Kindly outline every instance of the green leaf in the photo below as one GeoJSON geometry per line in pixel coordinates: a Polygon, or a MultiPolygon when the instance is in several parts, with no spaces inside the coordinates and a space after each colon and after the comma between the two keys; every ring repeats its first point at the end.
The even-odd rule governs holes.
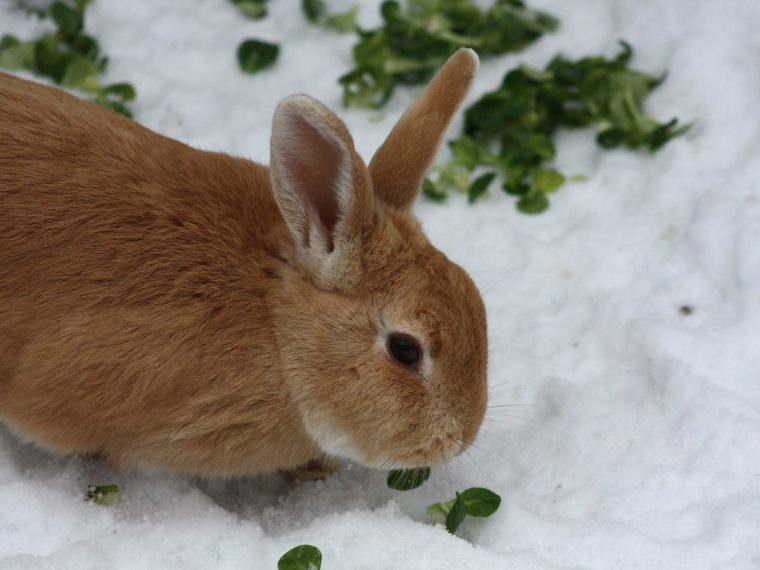
{"type": "Polygon", "coordinates": [[[338,80],[344,89],[343,101],[346,106],[355,105],[371,108],[381,108],[391,96],[396,84],[383,72],[378,73],[376,69],[360,68],[343,76],[338,80]]]}
{"type": "Polygon", "coordinates": [[[554,192],[563,185],[566,179],[564,175],[557,171],[552,169],[546,169],[538,168],[533,173],[533,185],[540,191],[546,193],[554,192]]]}
{"type": "Polygon", "coordinates": [[[658,126],[650,132],[646,139],[646,144],[650,152],[655,152],[672,139],[689,131],[691,127],[690,123],[677,127],[678,119],[673,119],[667,123],[658,126]]]}
{"type": "MultiPolygon", "coordinates": [[[[101,63],[99,59],[99,47],[95,39],[87,35],[79,34],[69,40],[67,46],[71,52],[93,61],[98,67],[101,68],[101,63]]],[[[100,68],[99,71],[104,70],[100,68]]]]}
{"type": "Polygon", "coordinates": [[[519,199],[516,205],[517,209],[523,213],[528,214],[538,214],[548,209],[549,203],[545,193],[536,190],[532,190],[519,199]]]}
{"type": "Polygon", "coordinates": [[[60,82],[63,86],[80,89],[86,91],[97,91],[100,89],[97,77],[97,69],[94,63],[82,57],[68,57],[66,67],[60,82]]]}
{"type": "Polygon", "coordinates": [[[94,0],[74,0],[74,7],[78,12],[83,13],[88,5],[94,0]]]}
{"type": "Polygon", "coordinates": [[[490,172],[480,176],[474,181],[473,181],[468,190],[468,201],[471,205],[480,197],[487,192],[489,186],[495,178],[497,174],[494,172],[490,172]]]}
{"type": "Polygon", "coordinates": [[[65,48],[65,44],[61,39],[56,36],[46,36],[41,38],[34,43],[35,52],[34,56],[35,60],[35,66],[34,70],[38,73],[52,78],[55,82],[60,84],[65,74],[72,57],[71,53],[65,48]]]}
{"type": "Polygon", "coordinates": [[[305,16],[312,24],[335,30],[342,33],[354,31],[358,31],[357,18],[359,7],[357,4],[344,12],[332,14],[327,13],[325,2],[321,0],[302,0],[302,10],[305,16]]]}
{"type": "Polygon", "coordinates": [[[72,8],[60,1],[55,1],[50,7],[50,16],[57,25],[60,31],[67,36],[73,36],[77,34],[81,31],[83,24],[83,13],[72,8]]]}
{"type": "Polygon", "coordinates": [[[278,58],[280,49],[278,45],[254,39],[250,39],[241,43],[238,49],[238,59],[240,67],[244,72],[253,74],[272,66],[278,58]]]}
{"type": "Polygon", "coordinates": [[[449,146],[455,162],[471,171],[476,168],[487,160],[488,150],[484,145],[473,139],[467,136],[463,135],[449,142],[449,146]]]}
{"type": "MultiPolygon", "coordinates": [[[[35,65],[35,47],[33,43],[18,43],[11,46],[9,41],[7,46],[0,48],[0,66],[9,70],[28,69],[34,69],[35,65]]],[[[2,39],[5,40],[8,36],[2,39]]]]}
{"type": "Polygon", "coordinates": [[[461,496],[464,506],[465,511],[468,516],[481,517],[487,517],[494,513],[499,508],[501,501],[500,496],[488,489],[482,488],[469,488],[462,492],[461,496]]]}
{"type": "Polygon", "coordinates": [[[124,101],[133,101],[136,97],[136,92],[133,86],[128,83],[115,83],[102,88],[101,93],[108,95],[114,95],[120,98],[124,101]]]}
{"type": "Polygon", "coordinates": [[[387,478],[387,484],[389,488],[400,491],[405,491],[414,489],[420,487],[429,477],[432,470],[428,467],[399,470],[391,470],[387,478]]]}
{"type": "Polygon", "coordinates": [[[1,50],[17,46],[21,43],[15,36],[9,34],[5,34],[0,39],[0,52],[1,50]]]}
{"type": "Polygon", "coordinates": [[[464,502],[461,495],[457,492],[455,501],[446,515],[445,526],[449,533],[454,534],[465,518],[466,512],[464,502]]]}
{"type": "Polygon", "coordinates": [[[444,503],[434,503],[427,508],[427,513],[433,524],[444,523],[448,531],[453,534],[464,520],[466,516],[487,517],[494,513],[499,507],[501,500],[499,496],[486,488],[470,488],[461,493],[456,493],[456,498],[444,503]]]}
{"type": "Polygon", "coordinates": [[[613,127],[598,133],[596,140],[599,145],[604,148],[609,149],[615,148],[623,144],[628,134],[623,128],[613,127]]]}
{"type": "Polygon", "coordinates": [[[267,13],[266,0],[231,0],[239,9],[243,14],[245,16],[251,19],[257,20],[265,17],[267,13]]]}
{"type": "Polygon", "coordinates": [[[447,193],[452,190],[464,193],[468,192],[471,182],[470,170],[464,167],[453,160],[444,165],[435,167],[435,169],[438,173],[438,177],[436,181],[436,187],[443,193],[447,193]]]}
{"type": "Polygon", "coordinates": [[[321,570],[322,555],[319,549],[311,545],[301,545],[292,549],[283,555],[278,562],[277,570],[321,570]]]}
{"type": "Polygon", "coordinates": [[[354,31],[358,28],[357,19],[359,10],[359,6],[357,5],[343,12],[329,15],[325,18],[324,24],[326,27],[337,31],[343,33],[354,31]]]}
{"type": "Polygon", "coordinates": [[[89,484],[87,491],[85,500],[89,500],[98,505],[111,506],[117,503],[120,497],[120,493],[118,485],[112,484],[97,486],[89,484]]]}
{"type": "Polygon", "coordinates": [[[319,22],[325,13],[325,3],[321,0],[302,0],[302,10],[308,20],[313,23],[319,22]]]}
{"type": "Polygon", "coordinates": [[[433,524],[444,524],[447,516],[456,500],[455,498],[447,502],[434,503],[427,507],[426,511],[430,519],[433,524]]]}
{"type": "Polygon", "coordinates": [[[424,178],[422,186],[422,191],[425,196],[430,199],[436,202],[442,202],[446,200],[449,194],[444,190],[440,188],[435,184],[428,178],[424,178]]]}
{"type": "Polygon", "coordinates": [[[503,186],[503,190],[508,194],[516,196],[524,196],[530,192],[531,188],[527,183],[523,182],[512,183],[506,182],[503,186]]]}

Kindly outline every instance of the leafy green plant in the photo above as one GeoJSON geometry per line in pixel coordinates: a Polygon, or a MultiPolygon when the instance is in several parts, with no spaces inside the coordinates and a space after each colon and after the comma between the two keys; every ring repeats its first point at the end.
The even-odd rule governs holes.
{"type": "Polygon", "coordinates": [[[278,570],[321,570],[322,555],[319,549],[311,545],[301,545],[292,549],[283,555],[278,562],[278,570]]]}
{"type": "Polygon", "coordinates": [[[443,523],[450,533],[454,534],[467,516],[476,517],[489,517],[500,507],[501,499],[496,493],[484,488],[469,488],[461,493],[457,492],[455,498],[449,501],[430,505],[427,509],[428,515],[433,523],[443,523]]]}
{"type": "Polygon", "coordinates": [[[427,481],[432,470],[428,467],[400,470],[391,470],[386,480],[388,488],[401,491],[411,490],[419,487],[427,481]]]}
{"type": "Polygon", "coordinates": [[[356,5],[344,12],[329,14],[324,0],[302,0],[302,10],[305,16],[311,23],[341,32],[350,32],[357,29],[356,20],[360,6],[356,5]]]}
{"type": "Polygon", "coordinates": [[[240,11],[247,17],[255,20],[263,18],[267,15],[267,0],[230,0],[233,4],[237,6],[240,11]]]}
{"type": "Polygon", "coordinates": [[[23,42],[11,35],[4,35],[0,41],[0,67],[12,70],[25,69],[49,78],[62,86],[83,91],[92,95],[95,102],[131,118],[127,103],[135,99],[136,93],[134,87],[126,82],[102,86],[98,76],[105,71],[109,59],[102,54],[96,40],[84,32],[84,12],[90,0],[73,0],[73,2],[54,1],[46,10],[38,9],[31,12],[41,18],[50,18],[57,27],[56,31],[31,41],[23,42]]]}
{"type": "Polygon", "coordinates": [[[452,154],[451,160],[439,169],[436,181],[426,180],[425,194],[441,201],[452,188],[467,192],[472,203],[485,193],[497,173],[503,176],[503,190],[518,198],[516,206],[523,213],[539,213],[549,206],[548,196],[564,184],[567,177],[551,167],[556,151],[552,137],[559,127],[576,128],[594,126],[597,132],[596,142],[604,148],[627,147],[655,152],[669,141],[687,131],[690,125],[679,126],[677,118],[661,123],[645,114],[643,110],[644,100],[663,80],[629,68],[633,51],[627,43],[621,42],[622,50],[615,58],[588,57],[575,61],[556,56],[543,71],[521,66],[507,73],[498,89],[488,93],[465,111],[464,133],[449,143],[452,154]],[[473,182],[469,181],[475,170],[484,168],[490,171],[473,182]]]}
{"type": "Polygon", "coordinates": [[[120,493],[118,485],[113,484],[99,486],[89,485],[86,494],[85,500],[93,502],[94,504],[101,505],[110,506],[115,504],[119,501],[120,493]]]}
{"type": "Polygon", "coordinates": [[[441,64],[460,47],[471,47],[481,55],[498,54],[521,49],[545,33],[556,29],[558,21],[547,13],[528,9],[522,0],[496,0],[488,10],[481,10],[473,0],[407,0],[405,8],[396,0],[386,0],[381,5],[382,26],[373,30],[356,29],[360,42],[353,48],[354,68],[339,79],[344,91],[344,104],[373,108],[382,107],[392,95],[397,84],[418,84],[426,81],[441,64]]]}
{"type": "Polygon", "coordinates": [[[237,54],[238,60],[241,70],[247,73],[253,74],[272,66],[276,61],[279,55],[280,50],[279,45],[255,39],[249,39],[244,41],[239,45],[237,54]]]}

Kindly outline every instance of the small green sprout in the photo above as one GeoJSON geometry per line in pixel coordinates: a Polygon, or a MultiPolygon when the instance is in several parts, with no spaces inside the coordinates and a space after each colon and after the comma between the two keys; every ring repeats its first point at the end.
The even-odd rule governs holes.
{"type": "Polygon", "coordinates": [[[449,143],[452,154],[451,161],[436,169],[438,177],[427,182],[425,194],[441,201],[451,189],[466,192],[471,203],[484,194],[493,179],[492,172],[482,175],[471,183],[470,178],[478,168],[487,167],[502,175],[504,192],[517,197],[516,209],[527,214],[539,213],[549,208],[548,196],[566,182],[566,176],[550,166],[556,154],[553,137],[559,128],[597,127],[596,141],[603,148],[627,147],[655,152],[672,139],[685,133],[690,125],[679,125],[677,118],[661,124],[643,112],[644,99],[664,80],[628,68],[634,50],[627,43],[621,42],[622,50],[615,58],[588,57],[573,61],[557,55],[543,71],[520,66],[506,74],[499,88],[486,94],[465,111],[464,133],[449,143]]]}
{"type": "Polygon", "coordinates": [[[90,501],[98,505],[111,506],[117,503],[120,499],[119,488],[117,484],[99,485],[89,485],[87,491],[85,500],[90,501]]]}
{"type": "Polygon", "coordinates": [[[429,477],[432,470],[428,467],[403,470],[392,470],[387,477],[387,486],[392,489],[402,491],[412,490],[421,486],[429,477]]]}
{"type": "Polygon", "coordinates": [[[489,172],[477,178],[468,188],[468,199],[469,203],[473,203],[482,195],[487,191],[491,183],[495,178],[497,174],[496,172],[489,172]]]}
{"type": "Polygon", "coordinates": [[[319,549],[311,545],[301,545],[292,549],[283,555],[278,562],[277,570],[321,570],[322,555],[319,549]]]}
{"type": "Polygon", "coordinates": [[[107,68],[108,58],[103,55],[96,40],[84,32],[84,12],[90,0],[54,1],[47,9],[34,9],[29,14],[43,19],[50,18],[56,27],[56,31],[31,41],[23,42],[11,35],[5,35],[0,40],[0,67],[12,70],[28,70],[51,79],[60,85],[92,94],[95,102],[131,118],[127,103],[133,101],[136,95],[135,90],[131,85],[124,83],[102,86],[98,77],[107,68]]]}
{"type": "Polygon", "coordinates": [[[246,73],[253,74],[272,66],[278,58],[280,50],[279,45],[255,39],[247,39],[239,45],[237,54],[240,67],[246,73]]]}
{"type": "Polygon", "coordinates": [[[487,517],[491,515],[499,508],[501,501],[500,496],[486,488],[469,488],[461,493],[457,492],[455,498],[449,501],[430,505],[427,509],[427,514],[434,524],[443,523],[448,531],[453,534],[463,522],[467,516],[478,517],[487,517]]]}
{"type": "Polygon", "coordinates": [[[441,203],[445,201],[448,197],[448,193],[444,190],[440,190],[430,179],[426,177],[423,181],[422,187],[422,191],[425,196],[429,199],[436,202],[441,203]]]}
{"type": "Polygon", "coordinates": [[[302,0],[302,10],[306,18],[313,24],[341,32],[350,32],[357,29],[357,25],[356,21],[359,9],[358,4],[344,12],[329,14],[324,0],[302,0]]]}
{"type": "Polygon", "coordinates": [[[264,18],[267,14],[267,0],[229,0],[247,17],[256,20],[264,18]]]}
{"type": "MultiPolygon", "coordinates": [[[[434,524],[443,523],[448,531],[453,534],[463,522],[467,516],[478,517],[488,517],[498,509],[501,502],[499,495],[487,489],[475,487],[467,489],[461,493],[457,492],[455,498],[445,502],[435,503],[427,507],[427,514],[434,524]]],[[[420,486],[429,478],[431,470],[428,466],[423,468],[391,471],[387,478],[387,486],[395,490],[404,491],[414,489],[420,486]]],[[[483,180],[488,175],[492,179],[491,174],[482,176],[483,180]]],[[[487,186],[488,181],[481,183],[487,186]]]]}

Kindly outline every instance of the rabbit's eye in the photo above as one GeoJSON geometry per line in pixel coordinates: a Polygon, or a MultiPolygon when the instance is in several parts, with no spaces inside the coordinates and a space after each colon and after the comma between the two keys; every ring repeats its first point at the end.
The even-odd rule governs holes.
{"type": "Polygon", "coordinates": [[[418,343],[410,336],[399,334],[391,334],[388,339],[388,350],[391,355],[396,361],[405,366],[417,368],[422,354],[422,351],[418,343]]]}

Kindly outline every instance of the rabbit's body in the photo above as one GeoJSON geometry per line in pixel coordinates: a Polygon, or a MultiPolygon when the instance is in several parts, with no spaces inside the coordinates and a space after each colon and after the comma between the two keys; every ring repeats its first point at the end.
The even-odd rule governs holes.
{"type": "MultiPolygon", "coordinates": [[[[328,454],[347,456],[369,465],[420,465],[445,460],[464,448],[476,435],[485,407],[485,319],[479,295],[467,276],[428,243],[408,210],[437,145],[474,72],[472,55],[460,54],[447,73],[462,83],[437,109],[423,109],[431,120],[430,134],[408,142],[403,118],[367,171],[343,125],[330,111],[306,97],[291,97],[278,108],[273,132],[272,169],[227,155],[196,150],[57,90],[0,74],[0,419],[25,437],[61,453],[97,454],[123,467],[158,468],[207,475],[231,475],[291,469],[328,454]],[[397,155],[407,144],[422,151],[422,159],[404,156],[392,169],[383,154],[397,155]]],[[[427,98],[442,97],[432,85],[427,98]]]]}
{"type": "Polygon", "coordinates": [[[305,433],[283,384],[271,313],[281,289],[270,284],[283,276],[281,256],[290,241],[270,189],[268,169],[252,162],[197,150],[156,134],[113,113],[54,90],[2,74],[0,78],[0,348],[0,416],[19,431],[61,452],[99,452],[115,462],[131,465],[161,465],[180,470],[195,470],[199,459],[218,472],[240,473],[298,465],[320,454],[305,433]],[[267,433],[265,440],[250,437],[252,433],[267,433]]]}

